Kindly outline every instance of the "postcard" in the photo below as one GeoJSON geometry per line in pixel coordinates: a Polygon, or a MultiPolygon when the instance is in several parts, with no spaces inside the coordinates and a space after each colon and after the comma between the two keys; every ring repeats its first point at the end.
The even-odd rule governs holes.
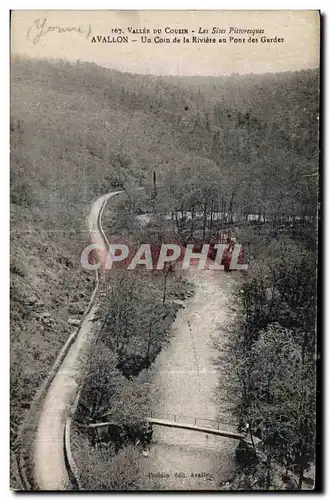
{"type": "Polygon", "coordinates": [[[319,189],[320,51],[320,12],[315,10],[231,11],[124,11],[35,11],[15,10],[11,12],[11,154],[11,257],[10,261],[11,315],[11,489],[22,491],[221,491],[318,490],[321,472],[317,464],[317,336],[319,189]]]}

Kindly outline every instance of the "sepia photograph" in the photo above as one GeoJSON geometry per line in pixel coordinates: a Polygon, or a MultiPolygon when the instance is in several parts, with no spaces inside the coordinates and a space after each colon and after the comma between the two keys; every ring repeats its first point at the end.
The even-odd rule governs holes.
{"type": "Polygon", "coordinates": [[[15,491],[178,492],[318,491],[320,482],[319,393],[319,331],[320,131],[320,86],[321,18],[319,10],[11,10],[10,16],[10,488],[15,491]]]}

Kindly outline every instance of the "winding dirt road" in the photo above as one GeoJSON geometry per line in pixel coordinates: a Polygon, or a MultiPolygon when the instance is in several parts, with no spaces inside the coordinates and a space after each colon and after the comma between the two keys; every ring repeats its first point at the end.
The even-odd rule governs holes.
{"type": "MultiPolygon", "coordinates": [[[[35,439],[34,454],[33,458],[34,464],[34,475],[36,482],[41,490],[68,490],[73,488],[68,474],[64,448],[64,437],[66,422],[70,411],[74,404],[78,391],[81,378],[80,362],[89,351],[94,336],[92,329],[96,306],[94,304],[85,316],[80,328],[76,339],[69,349],[60,367],[50,385],[40,411],[35,439]]],[[[88,221],[91,243],[106,244],[100,221],[104,207],[109,199],[122,192],[118,191],[104,195],[93,202],[88,221]]]]}
{"type": "MultiPolygon", "coordinates": [[[[218,386],[218,374],[212,362],[218,354],[214,347],[215,336],[224,338],[225,332],[224,327],[231,313],[229,309],[230,298],[235,282],[235,276],[219,271],[190,271],[187,278],[195,284],[195,295],[185,303],[185,308],[180,311],[173,326],[173,338],[168,348],[162,351],[155,363],[155,374],[153,382],[155,401],[153,407],[153,416],[173,420],[173,415],[177,415],[177,420],[192,424],[196,416],[199,420],[197,424],[207,426],[205,419],[218,420],[218,406],[215,401],[216,391],[224,393],[224,388],[218,386]]],[[[199,433],[193,431],[160,427],[154,427],[153,441],[148,458],[141,458],[144,474],[143,483],[146,489],[193,490],[218,489],[219,483],[229,480],[233,471],[233,457],[237,443],[231,439],[199,433]]],[[[221,425],[222,429],[233,430],[234,426],[221,425]]]]}

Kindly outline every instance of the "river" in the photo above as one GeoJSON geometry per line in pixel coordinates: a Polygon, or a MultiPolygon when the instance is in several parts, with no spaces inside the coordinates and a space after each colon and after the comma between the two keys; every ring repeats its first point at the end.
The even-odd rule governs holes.
{"type": "MultiPolygon", "coordinates": [[[[194,424],[206,427],[212,425],[206,419],[219,420],[219,406],[216,402],[216,396],[225,396],[225,389],[219,382],[219,376],[213,363],[218,354],[214,346],[214,340],[225,340],[225,326],[232,314],[230,302],[236,279],[235,273],[228,274],[220,271],[196,271],[189,271],[187,278],[193,283],[195,290],[194,296],[186,301],[183,308],[179,311],[173,326],[173,337],[169,345],[160,354],[155,363],[155,374],[152,382],[154,395],[152,407],[153,416],[172,421],[175,414],[177,421],[194,424]]],[[[141,458],[143,474],[143,489],[192,490],[210,490],[219,489],[219,484],[228,481],[234,474],[234,453],[238,441],[194,431],[153,426],[153,440],[147,456],[141,458]]],[[[234,425],[220,425],[227,430],[234,430],[234,425]]]]}

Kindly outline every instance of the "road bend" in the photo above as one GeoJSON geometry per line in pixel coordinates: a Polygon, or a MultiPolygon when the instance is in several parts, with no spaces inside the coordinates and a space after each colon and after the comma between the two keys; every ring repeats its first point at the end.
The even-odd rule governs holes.
{"type": "MultiPolygon", "coordinates": [[[[85,316],[80,327],[76,339],[69,349],[50,385],[42,404],[38,420],[34,444],[34,454],[33,458],[34,468],[34,478],[40,490],[71,490],[72,486],[67,468],[66,457],[64,446],[64,437],[66,421],[70,411],[75,401],[81,381],[81,364],[90,350],[93,337],[93,320],[96,310],[94,302],[89,311],[85,316]]],[[[107,245],[107,241],[101,226],[101,216],[107,201],[122,192],[118,191],[101,196],[93,202],[88,220],[90,239],[92,243],[107,245]]]]}

